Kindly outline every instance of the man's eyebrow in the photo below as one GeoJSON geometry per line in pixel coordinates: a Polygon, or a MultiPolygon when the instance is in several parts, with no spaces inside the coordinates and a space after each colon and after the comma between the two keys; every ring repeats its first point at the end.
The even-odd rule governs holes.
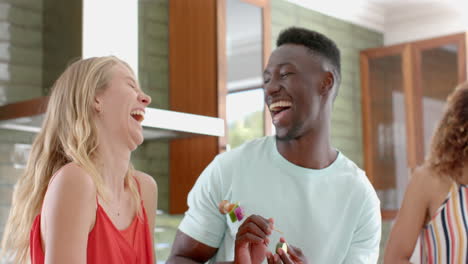
{"type": "Polygon", "coordinates": [[[295,65],[289,62],[284,62],[286,63],[282,63],[278,64],[278,67],[281,67],[289,65],[293,66],[295,65]]]}
{"type": "MultiPolygon", "coordinates": [[[[281,67],[289,65],[293,66],[295,65],[289,62],[284,62],[286,63],[281,63],[276,66],[280,68],[281,68],[281,67]]],[[[267,69],[265,69],[263,73],[263,75],[267,74],[271,74],[269,70],[267,69]]]]}

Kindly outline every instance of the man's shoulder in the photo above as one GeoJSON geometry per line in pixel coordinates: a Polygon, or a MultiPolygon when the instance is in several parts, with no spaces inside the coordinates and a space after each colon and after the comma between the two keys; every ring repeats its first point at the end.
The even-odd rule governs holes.
{"type": "Polygon", "coordinates": [[[364,170],[363,170],[352,160],[346,156],[342,153],[340,153],[340,163],[338,168],[342,173],[345,179],[341,179],[346,183],[347,188],[352,188],[362,195],[368,196],[372,196],[373,198],[377,198],[375,191],[366,174],[364,170]]]}
{"type": "Polygon", "coordinates": [[[341,152],[339,152],[337,160],[338,162],[337,170],[339,170],[346,173],[347,176],[358,179],[367,178],[364,171],[352,160],[346,156],[346,155],[341,152]]]}
{"type": "Polygon", "coordinates": [[[241,160],[248,159],[253,156],[258,156],[258,154],[264,152],[271,142],[271,138],[267,136],[263,137],[250,140],[244,143],[239,146],[218,155],[216,159],[221,162],[229,161],[229,162],[241,160]]]}

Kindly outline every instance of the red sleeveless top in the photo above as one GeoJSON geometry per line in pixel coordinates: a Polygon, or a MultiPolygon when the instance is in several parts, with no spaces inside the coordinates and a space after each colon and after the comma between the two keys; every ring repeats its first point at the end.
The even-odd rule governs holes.
{"type": "MultiPolygon", "coordinates": [[[[97,205],[95,225],[88,235],[87,256],[87,264],[101,263],[124,264],[154,264],[153,253],[153,246],[146,211],[141,200],[143,220],[136,216],[130,225],[124,230],[118,230],[114,225],[102,207],[98,203],[97,205]]],[[[43,264],[45,257],[42,247],[40,225],[41,214],[35,217],[30,235],[30,252],[32,264],[43,264]]]]}

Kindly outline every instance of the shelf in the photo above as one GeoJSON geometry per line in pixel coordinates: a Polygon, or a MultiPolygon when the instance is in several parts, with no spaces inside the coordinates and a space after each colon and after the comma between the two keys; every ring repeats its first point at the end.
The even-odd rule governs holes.
{"type": "MultiPolygon", "coordinates": [[[[145,139],[166,139],[189,137],[197,135],[224,136],[224,120],[219,118],[165,110],[146,107],[145,119],[142,123],[143,129],[143,134],[145,139]]],[[[47,96],[26,101],[11,104],[0,107],[0,129],[4,129],[37,133],[40,131],[48,99],[47,96]]]]}

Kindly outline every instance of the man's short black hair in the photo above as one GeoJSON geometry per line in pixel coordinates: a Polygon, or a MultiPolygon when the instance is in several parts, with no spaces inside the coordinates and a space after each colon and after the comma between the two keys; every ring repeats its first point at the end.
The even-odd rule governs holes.
{"type": "Polygon", "coordinates": [[[276,42],[277,47],[286,44],[293,44],[305,46],[307,48],[313,53],[322,56],[335,69],[332,69],[335,76],[336,88],[338,89],[341,78],[341,71],[340,52],[336,44],[330,39],[324,35],[315,31],[310,30],[303,28],[295,27],[292,27],[282,30],[276,42]]]}

